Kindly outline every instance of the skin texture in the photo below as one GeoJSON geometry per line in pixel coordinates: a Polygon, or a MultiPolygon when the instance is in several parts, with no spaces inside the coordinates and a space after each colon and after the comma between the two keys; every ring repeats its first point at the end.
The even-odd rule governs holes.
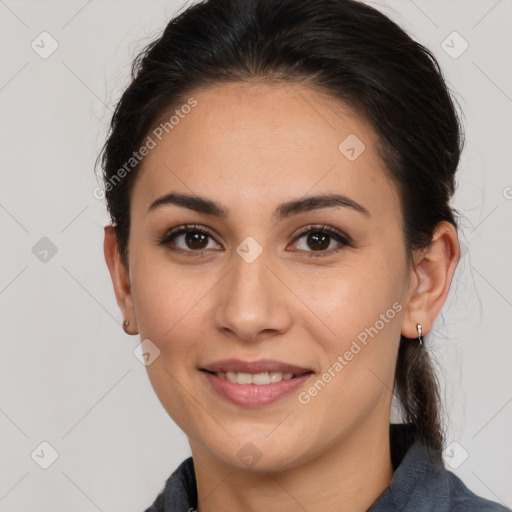
{"type": "Polygon", "coordinates": [[[342,103],[303,84],[234,83],[193,91],[197,106],[169,132],[145,158],[132,191],[130,208],[129,271],[120,262],[113,226],[106,226],[104,248],[118,303],[131,333],[152,341],[161,353],[147,368],[149,379],[164,408],[188,436],[196,469],[200,512],[219,510],[350,511],[367,510],[393,479],[388,434],[395,367],[400,334],[415,339],[419,322],[427,334],[444,303],[460,255],[455,228],[446,222],[438,224],[431,249],[413,254],[411,261],[406,253],[399,196],[376,150],[377,138],[371,126],[342,103]],[[396,302],[402,307],[307,405],[299,403],[296,392],[272,404],[254,408],[233,405],[216,394],[198,368],[223,358],[237,358],[248,361],[271,358],[309,368],[315,372],[299,391],[307,390],[351,345],[357,335],[377,322],[396,302]],[[344,194],[365,207],[370,215],[342,206],[303,212],[277,222],[272,219],[274,209],[285,201],[322,193],[344,194]],[[147,213],[150,203],[171,191],[204,196],[230,209],[228,219],[220,219],[171,204],[147,213]],[[157,243],[172,227],[193,223],[211,231],[202,256],[190,254],[199,246],[187,244],[184,235],[177,235],[173,246],[189,252],[178,253],[157,243]],[[299,229],[310,225],[336,228],[353,240],[350,248],[330,237],[322,248],[324,257],[312,258],[306,256],[320,252],[306,234],[297,239],[299,229]],[[352,162],[337,147],[351,133],[365,143],[365,150],[352,162]],[[235,250],[246,237],[254,237],[263,252],[249,264],[235,250]],[[250,468],[236,455],[250,442],[262,457],[250,468]]]}

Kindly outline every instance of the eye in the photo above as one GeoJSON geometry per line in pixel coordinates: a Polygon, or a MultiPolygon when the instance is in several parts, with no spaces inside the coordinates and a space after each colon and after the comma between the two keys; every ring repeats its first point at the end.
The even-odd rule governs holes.
{"type": "Polygon", "coordinates": [[[163,238],[158,240],[158,244],[165,246],[174,251],[181,252],[185,252],[197,256],[203,255],[203,252],[210,248],[216,248],[208,246],[209,242],[214,240],[210,232],[204,228],[196,225],[187,225],[174,228],[167,232],[163,238]],[[183,245],[179,247],[180,240],[183,245]]]}
{"type": "MultiPolygon", "coordinates": [[[[307,253],[306,257],[319,257],[328,256],[339,251],[345,246],[354,247],[349,237],[345,235],[340,231],[325,225],[315,226],[310,225],[303,228],[295,238],[294,243],[296,243],[307,236],[305,241],[306,247],[299,248],[300,251],[307,253]],[[330,248],[333,241],[338,242],[338,247],[330,248]]],[[[168,247],[172,251],[187,253],[194,256],[203,256],[205,251],[221,247],[215,243],[209,247],[210,242],[215,242],[214,238],[208,230],[198,225],[184,225],[172,229],[156,242],[160,245],[168,247]]]]}
{"type": "Polygon", "coordinates": [[[321,225],[319,226],[307,226],[301,230],[295,240],[299,240],[306,237],[305,242],[300,250],[305,250],[307,254],[306,257],[324,257],[339,252],[344,246],[353,247],[352,243],[348,236],[344,235],[342,232],[330,227],[330,226],[321,225]],[[338,242],[338,247],[329,249],[333,241],[338,242]],[[308,248],[312,248],[313,250],[309,252],[308,248]]]}

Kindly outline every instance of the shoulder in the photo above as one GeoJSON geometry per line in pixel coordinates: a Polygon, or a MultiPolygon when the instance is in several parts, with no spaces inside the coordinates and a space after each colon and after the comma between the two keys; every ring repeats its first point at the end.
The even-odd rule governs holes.
{"type": "Polygon", "coordinates": [[[369,510],[371,512],[388,512],[392,511],[417,512],[512,512],[512,510],[499,503],[478,496],[468,488],[456,474],[448,470],[443,460],[442,454],[432,448],[421,439],[416,439],[412,430],[406,425],[395,428],[392,424],[391,437],[392,459],[395,469],[391,485],[386,489],[369,510]]]}
{"type": "Polygon", "coordinates": [[[485,499],[474,494],[463,482],[460,478],[451,471],[446,471],[449,488],[450,498],[450,511],[455,512],[511,512],[511,509],[504,506],[496,502],[485,499]]]}

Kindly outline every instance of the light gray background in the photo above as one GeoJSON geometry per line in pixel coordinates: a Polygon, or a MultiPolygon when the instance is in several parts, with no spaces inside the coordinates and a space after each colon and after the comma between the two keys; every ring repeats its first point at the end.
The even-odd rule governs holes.
{"type": "MultiPolygon", "coordinates": [[[[139,511],[150,505],[172,471],[190,453],[186,438],[166,414],[149,384],[144,367],[132,354],[140,338],[125,336],[102,250],[103,227],[108,221],[103,204],[92,195],[98,183],[93,173],[94,161],[103,142],[112,109],[128,79],[132,57],[162,29],[182,1],[40,1],[0,0],[0,122],[1,160],[0,219],[2,232],[0,278],[1,371],[0,376],[0,511],[139,511]],[[56,246],[58,252],[43,263],[31,250],[45,236],[56,246]],[[45,60],[31,48],[32,41],[48,50],[51,42],[39,34],[46,30],[60,46],[45,60]],[[36,464],[50,461],[51,451],[40,442],[47,441],[59,455],[47,470],[36,464]]],[[[465,113],[467,144],[461,164],[455,206],[465,215],[461,233],[463,256],[447,303],[428,342],[439,367],[449,420],[449,440],[457,443],[449,457],[454,470],[475,493],[512,506],[512,396],[510,319],[512,315],[512,174],[510,168],[510,122],[512,111],[511,40],[512,8],[511,0],[449,1],[390,0],[370,3],[384,11],[435,53],[465,113]],[[455,30],[470,44],[467,50],[454,60],[440,45],[455,30]]],[[[460,51],[462,41],[451,38],[445,43],[460,51]]]]}

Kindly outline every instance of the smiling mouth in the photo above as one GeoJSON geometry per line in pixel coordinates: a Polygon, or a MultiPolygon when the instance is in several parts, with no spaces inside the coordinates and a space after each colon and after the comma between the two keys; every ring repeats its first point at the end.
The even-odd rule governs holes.
{"type": "MultiPolygon", "coordinates": [[[[217,372],[202,370],[208,373],[214,375],[220,379],[224,379],[236,384],[247,385],[253,384],[258,385],[268,385],[274,383],[278,383],[284,380],[291,380],[299,376],[292,373],[284,373],[276,371],[255,373],[235,372],[230,371],[226,372],[221,371],[217,372]]],[[[311,370],[300,374],[301,376],[313,373],[311,370]]]]}

